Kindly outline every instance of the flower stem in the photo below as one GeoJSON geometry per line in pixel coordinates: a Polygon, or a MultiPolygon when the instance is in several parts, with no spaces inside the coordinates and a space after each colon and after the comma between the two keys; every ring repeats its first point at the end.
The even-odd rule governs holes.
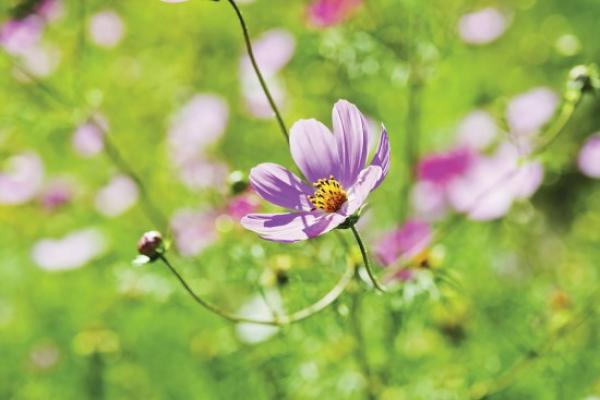
{"type": "Polygon", "coordinates": [[[355,269],[351,262],[347,264],[347,269],[335,286],[324,296],[314,304],[288,315],[275,316],[273,319],[267,320],[248,318],[230,313],[206,301],[196,294],[179,272],[173,266],[163,253],[159,258],[175,276],[188,293],[196,302],[209,311],[227,320],[237,323],[249,323],[278,326],[287,325],[306,319],[318,313],[326,308],[331,304],[342,294],[354,275],[355,269]]]}
{"type": "Polygon", "coordinates": [[[228,2],[236,13],[242,30],[246,48],[249,57],[254,70],[259,81],[262,89],[276,117],[279,127],[287,142],[289,142],[289,134],[282,117],[277,107],[259,67],[254,54],[247,26],[240,10],[234,0],[228,0],[228,2]]]}
{"type": "Polygon", "coordinates": [[[350,327],[355,339],[355,343],[354,354],[358,365],[366,381],[367,399],[372,400],[377,399],[374,386],[373,372],[369,365],[366,350],[366,343],[361,326],[360,315],[360,311],[361,299],[358,293],[353,293],[351,298],[350,323],[350,327]]]}
{"type": "Polygon", "coordinates": [[[353,233],[354,237],[356,241],[359,246],[365,267],[365,268],[374,287],[381,292],[385,292],[386,290],[378,281],[374,275],[370,264],[368,255],[366,249],[360,236],[355,226],[350,226],[353,233]]]}

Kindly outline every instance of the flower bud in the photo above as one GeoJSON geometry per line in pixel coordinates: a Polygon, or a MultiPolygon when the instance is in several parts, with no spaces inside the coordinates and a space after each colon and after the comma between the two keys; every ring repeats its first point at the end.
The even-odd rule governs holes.
{"type": "Polygon", "coordinates": [[[591,92],[600,89],[600,78],[597,69],[594,65],[579,65],[572,68],[569,73],[568,85],[568,89],[577,90],[582,93],[591,92]]]}
{"type": "Polygon", "coordinates": [[[163,240],[160,232],[156,231],[149,231],[144,233],[139,241],[137,246],[138,252],[142,255],[146,256],[152,260],[157,259],[164,250],[163,244],[163,240]]]}
{"type": "Polygon", "coordinates": [[[245,178],[245,174],[241,171],[237,170],[231,173],[228,178],[228,183],[230,187],[231,193],[233,195],[237,195],[245,192],[248,187],[248,183],[245,178]]]}

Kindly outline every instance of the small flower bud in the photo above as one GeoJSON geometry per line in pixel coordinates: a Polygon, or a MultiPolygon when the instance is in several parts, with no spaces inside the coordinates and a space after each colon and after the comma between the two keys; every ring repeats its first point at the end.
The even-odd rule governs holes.
{"type": "Polygon", "coordinates": [[[149,231],[144,233],[137,245],[138,251],[141,255],[147,256],[150,260],[154,260],[158,258],[160,254],[164,251],[163,240],[160,232],[156,231],[149,231]]]}
{"type": "Polygon", "coordinates": [[[245,177],[246,176],[242,171],[236,170],[231,173],[228,178],[228,182],[230,189],[232,195],[237,195],[245,192],[248,187],[248,183],[245,177]]]}
{"type": "Polygon", "coordinates": [[[591,92],[600,89],[600,77],[596,68],[595,65],[579,65],[572,68],[569,73],[568,89],[578,90],[582,93],[591,92]]]}

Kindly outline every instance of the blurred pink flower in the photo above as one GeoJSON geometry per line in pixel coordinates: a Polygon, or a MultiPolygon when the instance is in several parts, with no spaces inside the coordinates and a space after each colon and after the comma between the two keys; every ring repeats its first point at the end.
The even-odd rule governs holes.
{"type": "MultiPolygon", "coordinates": [[[[277,76],[277,74],[291,59],[294,53],[295,47],[295,41],[292,35],[287,31],[280,29],[274,29],[264,33],[257,39],[253,40],[253,45],[257,61],[263,75],[268,84],[272,95],[276,103],[281,104],[285,102],[285,92],[282,85],[277,76]]],[[[254,117],[267,119],[274,116],[267,99],[253,70],[248,56],[244,55],[240,62],[240,80],[243,94],[248,110],[254,117]]]]}
{"type": "Polygon", "coordinates": [[[375,254],[380,263],[384,266],[388,266],[394,264],[399,261],[404,262],[408,261],[422,253],[431,244],[432,236],[432,232],[431,227],[427,223],[417,220],[408,220],[404,225],[384,235],[378,242],[375,247],[375,254]]]}
{"type": "Polygon", "coordinates": [[[199,157],[195,159],[190,159],[183,162],[179,162],[178,171],[178,175],[183,184],[188,188],[193,190],[204,189],[209,187],[218,188],[223,188],[227,179],[228,173],[228,167],[225,163],[214,160],[210,160],[199,157]]]}
{"type": "Polygon", "coordinates": [[[506,116],[511,132],[529,138],[533,135],[547,123],[551,119],[555,112],[559,101],[558,95],[551,89],[544,87],[538,87],[512,98],[507,108],[506,116]]]}
{"type": "MultiPolygon", "coordinates": [[[[24,68],[32,75],[39,78],[43,78],[52,74],[58,66],[60,61],[60,50],[56,47],[44,44],[39,44],[27,48],[22,51],[20,55],[24,68]]],[[[17,69],[16,75],[19,80],[23,82],[30,82],[30,77],[21,75],[17,69]]]]}
{"type": "Polygon", "coordinates": [[[98,123],[90,121],[85,122],[76,129],[72,138],[72,144],[75,150],[82,156],[88,158],[97,154],[103,150],[104,146],[104,136],[108,126],[105,120],[101,117],[96,119],[98,123]]]}
{"type": "Polygon", "coordinates": [[[6,162],[5,166],[0,172],[0,204],[14,205],[26,202],[33,198],[39,191],[43,182],[44,168],[42,161],[36,153],[32,152],[26,152],[10,157],[6,162]]]}
{"type": "Polygon", "coordinates": [[[600,178],[600,133],[596,133],[587,139],[580,151],[578,159],[578,166],[582,173],[587,176],[593,178],[600,178]]]}
{"type": "Polygon", "coordinates": [[[257,212],[260,207],[260,198],[251,190],[233,197],[227,205],[226,210],[226,214],[236,221],[239,222],[241,218],[248,214],[257,212]]]}
{"type": "Polygon", "coordinates": [[[42,0],[39,4],[37,8],[37,13],[48,22],[54,21],[60,18],[64,15],[64,5],[62,0],[42,0]]]}
{"type": "Polygon", "coordinates": [[[481,110],[475,110],[467,115],[460,123],[457,129],[457,141],[460,146],[464,146],[474,150],[484,150],[490,145],[498,135],[499,129],[493,117],[488,112],[481,110]]]}
{"type": "Polygon", "coordinates": [[[436,153],[425,156],[417,165],[417,174],[419,179],[423,181],[427,181],[435,184],[444,186],[448,184],[455,178],[464,174],[469,168],[475,156],[469,149],[463,148],[459,148],[443,153],[436,153]]]}
{"type": "Polygon", "coordinates": [[[415,214],[421,218],[430,221],[438,220],[444,217],[447,213],[448,208],[446,192],[446,188],[428,181],[417,181],[413,186],[411,194],[411,201],[415,214]]]}
{"type": "Polygon", "coordinates": [[[75,231],[60,239],[44,239],[37,242],[32,249],[32,257],[35,263],[42,269],[48,271],[61,271],[75,269],[83,266],[102,253],[105,248],[105,240],[102,234],[98,231],[92,228],[75,231]]]}
{"type": "Polygon", "coordinates": [[[168,141],[170,154],[174,163],[184,163],[201,155],[207,146],[214,144],[223,134],[227,126],[229,114],[229,108],[225,100],[218,96],[210,94],[198,94],[193,97],[179,109],[173,118],[168,131],[168,141]]]}
{"type": "Polygon", "coordinates": [[[336,25],[348,19],[351,15],[355,13],[362,4],[362,0],[314,0],[308,7],[308,19],[310,24],[316,27],[327,27],[336,25]]]}
{"type": "Polygon", "coordinates": [[[138,200],[139,194],[139,190],[135,182],[129,177],[125,175],[117,175],[111,179],[109,183],[98,191],[95,200],[96,209],[102,214],[108,217],[117,217],[132,207],[138,200]]]}
{"type": "Polygon", "coordinates": [[[476,220],[491,220],[499,218],[506,214],[515,200],[525,199],[533,195],[543,181],[543,168],[539,162],[528,162],[520,165],[519,152],[513,144],[505,143],[499,147],[493,156],[480,156],[470,170],[464,175],[458,178],[449,188],[449,200],[454,209],[468,214],[469,218],[476,220]]]}
{"type": "Polygon", "coordinates": [[[496,40],[504,33],[507,27],[508,23],[506,16],[495,8],[489,7],[470,13],[464,15],[460,18],[458,26],[458,32],[463,41],[470,44],[481,45],[487,44],[496,40]]]}
{"type": "Polygon", "coordinates": [[[173,231],[175,244],[181,255],[186,256],[196,256],[218,239],[215,223],[218,213],[211,211],[198,211],[190,209],[184,209],[176,212],[171,221],[171,227],[173,231]]]}
{"type": "Polygon", "coordinates": [[[92,41],[99,46],[107,48],[114,48],[120,43],[125,33],[125,26],[120,16],[115,12],[111,10],[104,10],[93,15],[89,23],[89,34],[92,41]]]}
{"type": "Polygon", "coordinates": [[[63,179],[54,179],[46,184],[40,195],[39,200],[43,208],[50,211],[69,203],[72,199],[73,195],[73,190],[71,184],[63,179]]]}
{"type": "Polygon", "coordinates": [[[40,40],[44,26],[43,21],[39,16],[31,15],[19,20],[15,19],[11,19],[5,22],[0,28],[0,43],[7,52],[13,55],[20,55],[28,49],[38,44],[40,40]]]}

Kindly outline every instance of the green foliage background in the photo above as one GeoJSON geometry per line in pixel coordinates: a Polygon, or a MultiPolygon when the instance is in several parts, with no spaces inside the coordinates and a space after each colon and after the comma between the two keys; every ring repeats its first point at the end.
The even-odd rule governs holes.
{"type": "MultiPolygon", "coordinates": [[[[118,170],[106,156],[83,161],[71,150],[71,132],[90,110],[99,107],[110,120],[112,140],[146,184],[155,203],[167,216],[180,207],[223,204],[222,194],[189,192],[177,181],[165,153],[165,136],[170,116],[195,92],[214,92],[226,98],[232,111],[225,136],[211,152],[244,172],[261,161],[292,163],[275,121],[252,120],[243,109],[238,78],[239,59],[244,51],[240,29],[228,3],[197,0],[177,5],[148,0],[68,0],[66,18],[48,27],[44,38],[61,46],[61,67],[41,85],[19,83],[11,76],[12,60],[4,54],[0,60],[0,158],[32,148],[41,154],[49,174],[75,173],[82,190],[69,207],[49,215],[36,204],[0,208],[0,399],[357,399],[366,397],[361,354],[367,359],[379,399],[474,399],[522,361],[506,387],[489,399],[581,399],[600,395],[600,323],[597,315],[600,248],[600,190],[598,183],[577,173],[575,157],[584,138],[600,128],[600,100],[587,96],[560,138],[545,155],[546,179],[533,201],[517,204],[508,216],[494,223],[473,223],[458,218],[436,243],[446,251],[442,267],[457,284],[439,283],[437,297],[427,290],[407,302],[400,293],[382,296],[358,284],[325,311],[304,322],[284,328],[271,340],[253,346],[238,341],[234,326],[197,307],[161,264],[132,268],[136,241],[142,232],[154,228],[138,206],[117,219],[102,218],[93,207],[93,193],[118,170]],[[57,237],[84,226],[98,226],[110,239],[110,250],[78,271],[46,273],[34,265],[29,254],[33,243],[41,237],[57,237]],[[127,31],[124,41],[112,51],[89,44],[85,32],[89,14],[106,8],[114,9],[123,17],[127,31]],[[46,371],[32,364],[31,352],[49,345],[59,348],[59,362],[46,371]],[[552,299],[559,291],[569,298],[568,307],[551,307],[552,299]],[[44,89],[48,87],[60,91],[63,103],[44,89]],[[363,337],[357,340],[352,323],[362,326],[363,337]]],[[[371,237],[400,223],[403,187],[406,183],[406,137],[419,134],[420,153],[442,149],[451,142],[457,121],[475,107],[483,107],[502,120],[508,98],[540,84],[562,90],[569,68],[579,63],[600,62],[598,0],[417,1],[413,0],[370,0],[353,19],[335,29],[315,30],[306,26],[304,1],[260,1],[241,7],[253,36],[278,26],[294,34],[298,46],[293,60],[281,73],[290,97],[283,116],[288,123],[310,116],[329,123],[332,103],[343,97],[357,104],[365,113],[386,124],[392,139],[392,171],[382,187],[370,197],[371,237]],[[500,40],[483,48],[464,45],[455,34],[456,21],[464,13],[490,4],[512,11],[512,25],[500,40]],[[418,101],[420,112],[418,132],[406,131],[412,67],[423,79],[418,101]],[[568,58],[556,51],[555,42],[564,34],[576,35],[582,50],[568,58]]],[[[286,309],[295,310],[316,300],[332,286],[343,270],[343,251],[334,235],[301,244],[281,245],[260,241],[255,235],[235,227],[222,230],[220,240],[194,260],[171,256],[199,293],[233,311],[253,295],[264,270],[291,261],[290,282],[281,289],[286,309]]]]}

